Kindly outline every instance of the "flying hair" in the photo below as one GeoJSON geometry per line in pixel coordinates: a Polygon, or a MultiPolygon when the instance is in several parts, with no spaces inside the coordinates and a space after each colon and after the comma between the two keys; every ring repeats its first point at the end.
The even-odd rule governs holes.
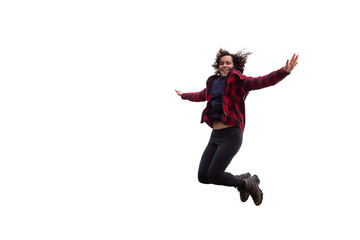
{"type": "Polygon", "coordinates": [[[253,53],[251,52],[247,52],[243,51],[246,49],[243,49],[234,54],[229,53],[228,51],[221,48],[220,49],[216,55],[215,61],[212,66],[215,70],[215,74],[219,74],[220,73],[219,71],[220,59],[224,56],[231,56],[233,61],[234,67],[242,72],[243,72],[248,56],[253,53]]]}

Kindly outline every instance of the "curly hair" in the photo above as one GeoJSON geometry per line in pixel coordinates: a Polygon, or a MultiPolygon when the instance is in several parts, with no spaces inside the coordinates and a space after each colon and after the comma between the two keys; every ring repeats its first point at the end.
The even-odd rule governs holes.
{"type": "Polygon", "coordinates": [[[251,52],[245,52],[244,49],[241,50],[234,54],[232,54],[225,50],[221,48],[219,48],[221,49],[217,52],[215,61],[212,66],[216,70],[215,73],[215,74],[219,74],[220,73],[219,71],[220,59],[224,56],[231,56],[233,61],[234,67],[242,72],[243,72],[248,56],[253,53],[251,52]]]}

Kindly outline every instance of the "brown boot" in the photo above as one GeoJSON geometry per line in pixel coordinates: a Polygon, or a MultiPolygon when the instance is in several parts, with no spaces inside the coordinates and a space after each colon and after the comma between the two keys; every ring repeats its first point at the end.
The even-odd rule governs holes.
{"type": "Polygon", "coordinates": [[[254,175],[244,180],[245,182],[245,191],[249,193],[253,199],[254,202],[256,206],[258,206],[262,203],[263,195],[262,191],[259,187],[258,185],[260,182],[260,181],[257,175],[254,175]]]}
{"type": "MultiPolygon", "coordinates": [[[[248,200],[249,194],[247,191],[242,190],[238,189],[238,190],[240,193],[240,198],[242,202],[246,202],[248,200]]],[[[245,174],[237,175],[235,176],[245,180],[246,179],[250,177],[251,176],[250,173],[243,173],[245,174]]]]}

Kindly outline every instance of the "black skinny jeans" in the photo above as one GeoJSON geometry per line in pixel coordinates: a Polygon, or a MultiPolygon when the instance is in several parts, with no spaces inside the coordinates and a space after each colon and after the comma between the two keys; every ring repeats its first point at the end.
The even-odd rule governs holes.
{"type": "Polygon", "coordinates": [[[212,184],[237,187],[240,189],[245,189],[245,181],[237,177],[232,174],[225,171],[229,164],[240,148],[242,143],[242,131],[237,127],[230,127],[225,129],[217,130],[213,130],[208,144],[202,156],[201,161],[199,166],[198,175],[199,182],[206,184],[212,184]]]}

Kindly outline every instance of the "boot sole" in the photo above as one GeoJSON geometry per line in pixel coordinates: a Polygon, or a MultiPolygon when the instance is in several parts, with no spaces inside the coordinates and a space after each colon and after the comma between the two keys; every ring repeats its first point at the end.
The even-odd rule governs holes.
{"type": "MultiPolygon", "coordinates": [[[[256,203],[254,202],[256,206],[258,206],[262,203],[263,199],[263,193],[261,189],[259,188],[261,196],[261,197],[260,201],[256,203]]],[[[260,184],[260,180],[258,176],[257,175],[253,175],[253,177],[258,184],[259,185],[260,184]]]]}
{"type": "Polygon", "coordinates": [[[261,189],[260,190],[261,194],[261,198],[260,202],[255,203],[256,206],[258,206],[262,203],[263,199],[263,193],[261,189]]]}

